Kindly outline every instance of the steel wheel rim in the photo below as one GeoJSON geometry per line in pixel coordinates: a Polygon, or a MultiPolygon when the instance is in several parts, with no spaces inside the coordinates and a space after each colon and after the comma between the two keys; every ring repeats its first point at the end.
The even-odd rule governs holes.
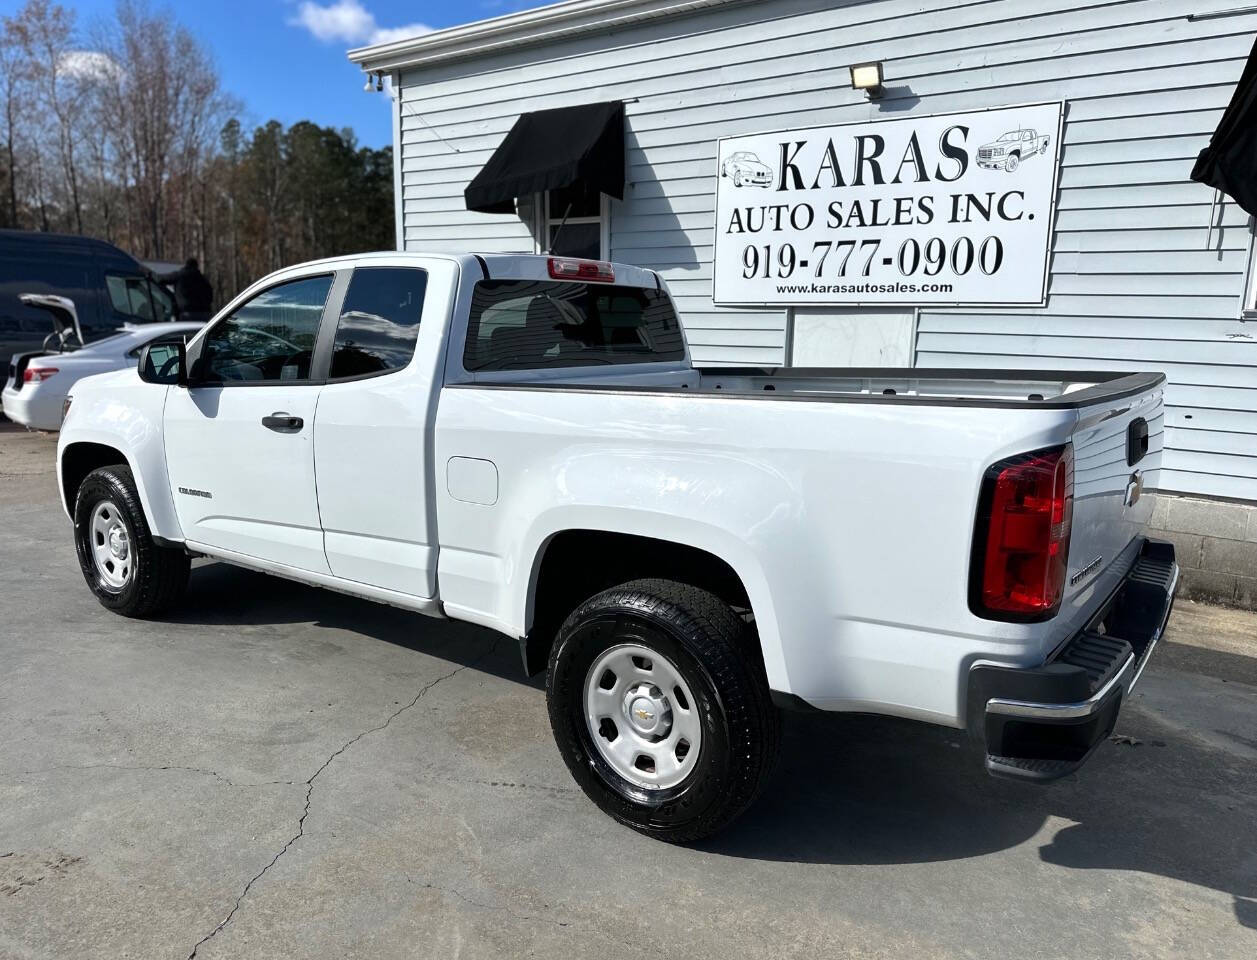
{"type": "Polygon", "coordinates": [[[585,721],[595,749],[616,774],[639,788],[659,790],[677,786],[696,768],[702,737],[701,723],[691,688],[673,662],[640,643],[626,643],[610,647],[589,666],[584,685],[585,721]]]}
{"type": "Polygon", "coordinates": [[[120,510],[113,502],[105,500],[97,504],[92,513],[89,528],[89,546],[96,572],[105,587],[113,592],[121,592],[131,580],[134,570],[134,552],[130,532],[120,510]]]}

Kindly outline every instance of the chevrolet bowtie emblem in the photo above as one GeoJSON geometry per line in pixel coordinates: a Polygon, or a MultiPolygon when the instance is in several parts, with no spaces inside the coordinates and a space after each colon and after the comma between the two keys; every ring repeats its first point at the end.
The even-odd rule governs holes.
{"type": "Polygon", "coordinates": [[[652,719],[654,715],[649,711],[640,708],[633,711],[639,720],[646,722],[652,719]]]}

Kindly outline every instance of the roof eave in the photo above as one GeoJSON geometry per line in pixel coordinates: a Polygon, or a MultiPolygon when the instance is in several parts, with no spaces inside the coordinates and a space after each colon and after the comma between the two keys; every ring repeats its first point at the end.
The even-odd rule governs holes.
{"type": "Polygon", "coordinates": [[[746,2],[750,0],[564,0],[542,7],[437,31],[412,38],[353,49],[347,55],[349,60],[360,65],[364,71],[391,71],[490,54],[507,47],[536,44],[586,33],[609,31],[625,25],[689,13],[706,8],[746,2]]]}

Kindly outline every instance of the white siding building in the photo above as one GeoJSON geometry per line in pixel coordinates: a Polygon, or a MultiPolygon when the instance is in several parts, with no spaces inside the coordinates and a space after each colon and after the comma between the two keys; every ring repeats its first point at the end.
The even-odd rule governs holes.
{"type": "Polygon", "coordinates": [[[541,251],[560,212],[543,195],[520,198],[515,215],[469,213],[462,194],[522,113],[603,101],[625,102],[625,194],[580,212],[587,236],[596,224],[600,256],[658,269],[675,294],[696,361],[708,365],[927,366],[1164,370],[1169,380],[1161,488],[1188,498],[1162,497],[1157,517],[1176,535],[1190,584],[1203,595],[1251,605],[1257,597],[1257,298],[1250,217],[1229,199],[1188,177],[1227,103],[1257,34],[1257,6],[1234,0],[849,0],[571,0],[553,6],[352,52],[351,59],[392,79],[400,247],[415,250],[456,247],[487,251],[541,251]],[[718,139],[777,130],[1050,102],[1063,101],[1064,115],[1045,305],[1028,307],[716,307],[712,287],[718,139]],[[884,63],[886,95],[874,101],[851,87],[848,67],[868,60],[884,63]]]}

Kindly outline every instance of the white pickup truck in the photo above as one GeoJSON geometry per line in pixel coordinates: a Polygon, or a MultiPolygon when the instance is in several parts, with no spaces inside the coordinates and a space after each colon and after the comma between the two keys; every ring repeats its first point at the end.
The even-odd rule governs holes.
{"type": "Polygon", "coordinates": [[[712,833],[746,809],[767,780],[778,739],[778,705],[895,715],[970,730],[993,774],[1043,781],[1074,771],[1106,736],[1168,619],[1177,573],[1172,546],[1144,538],[1160,456],[1163,378],[1160,374],[922,370],[695,370],[666,285],[642,267],[532,256],[390,254],[334,259],[279,271],[246,290],[189,343],[147,347],[136,369],[92,377],[77,384],[60,437],[58,475],[85,580],[104,606],[127,616],[155,616],[180,600],[192,556],[204,556],[499,631],[518,641],[527,673],[545,670],[553,735],[575,780],[618,821],[660,839],[687,841],[712,833]]]}

